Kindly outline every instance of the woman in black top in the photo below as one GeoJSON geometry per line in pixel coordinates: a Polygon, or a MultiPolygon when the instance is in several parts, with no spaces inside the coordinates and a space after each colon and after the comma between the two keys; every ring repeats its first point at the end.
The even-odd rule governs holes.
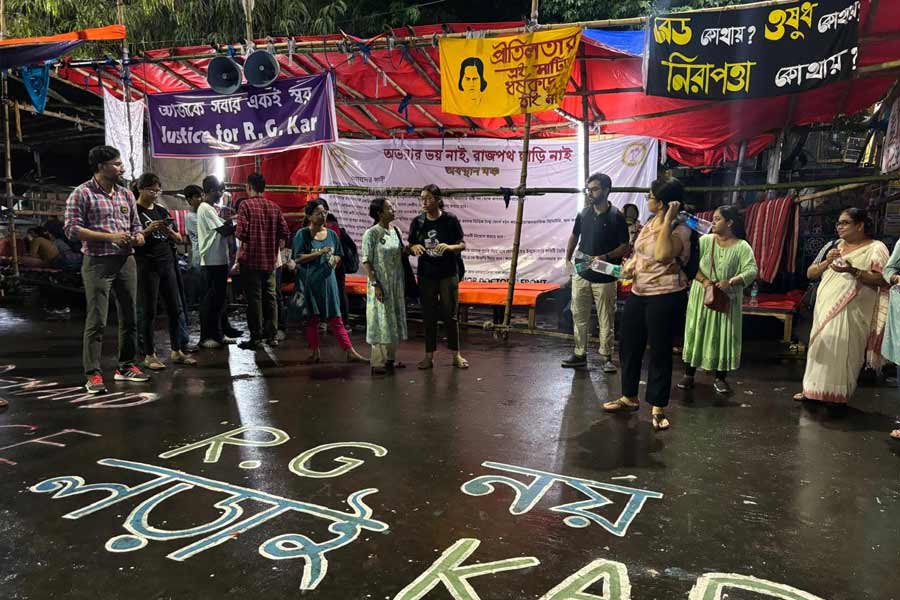
{"type": "Polygon", "coordinates": [[[448,347],[454,353],[453,366],[464,369],[470,365],[461,355],[459,349],[459,331],[457,318],[460,253],[466,249],[461,226],[455,215],[444,212],[440,189],[436,185],[430,184],[422,188],[421,197],[423,213],[414,219],[411,225],[408,239],[411,253],[419,258],[417,270],[420,298],[425,326],[426,357],[417,364],[419,369],[433,369],[433,355],[436,349],[438,320],[443,320],[447,331],[448,347]]]}
{"type": "Polygon", "coordinates": [[[143,365],[150,370],[162,370],[166,366],[157,358],[154,341],[154,328],[159,294],[161,294],[166,307],[172,352],[171,357],[173,363],[195,365],[196,361],[185,354],[189,340],[179,322],[184,311],[177,277],[174,244],[183,242],[166,208],[154,203],[161,193],[161,181],[155,174],[147,173],[139,178],[136,185],[138,196],[136,204],[146,242],[144,246],[134,248],[137,266],[138,328],[139,348],[144,357],[143,365]]]}

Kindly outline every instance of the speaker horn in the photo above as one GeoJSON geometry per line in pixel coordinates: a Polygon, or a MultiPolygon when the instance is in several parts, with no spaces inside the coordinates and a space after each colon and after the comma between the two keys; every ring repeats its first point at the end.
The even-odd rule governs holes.
{"type": "Polygon", "coordinates": [[[229,56],[219,56],[212,59],[207,68],[207,81],[211,89],[220,94],[225,95],[229,95],[235,93],[240,87],[242,83],[242,73],[239,64],[229,56]]]}
{"type": "Polygon", "coordinates": [[[280,72],[280,67],[275,56],[266,50],[257,50],[248,55],[244,63],[244,70],[248,83],[255,87],[266,87],[272,84],[277,78],[280,72]]]}

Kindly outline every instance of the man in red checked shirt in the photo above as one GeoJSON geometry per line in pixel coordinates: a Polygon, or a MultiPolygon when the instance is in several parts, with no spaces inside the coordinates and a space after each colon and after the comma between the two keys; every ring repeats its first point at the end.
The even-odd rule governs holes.
{"type": "Polygon", "coordinates": [[[110,291],[114,294],[118,311],[119,345],[118,366],[114,379],[118,381],[146,383],[150,378],[136,366],[137,341],[136,310],[136,267],[132,247],[145,244],[133,194],[119,183],[125,170],[119,151],[109,146],[96,146],[89,151],[88,161],[94,173],[92,179],[74,189],[67,201],[65,212],[65,233],[68,238],[81,240],[83,256],[82,275],[86,298],[86,311],[83,345],[83,364],[87,379],[86,392],[95,394],[107,392],[100,365],[103,337],[107,323],[110,291]]]}
{"type": "Polygon", "coordinates": [[[242,282],[247,300],[247,319],[250,332],[250,339],[239,344],[239,348],[256,350],[261,348],[264,340],[271,346],[277,346],[277,294],[274,271],[278,252],[290,238],[290,231],[279,207],[274,203],[263,197],[266,184],[262,174],[254,173],[248,177],[247,191],[250,196],[239,204],[235,237],[242,242],[238,255],[242,282]]]}

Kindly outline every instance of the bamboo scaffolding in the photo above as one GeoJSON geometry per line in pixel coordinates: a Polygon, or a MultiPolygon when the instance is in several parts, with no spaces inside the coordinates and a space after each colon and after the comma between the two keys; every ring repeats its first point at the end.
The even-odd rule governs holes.
{"type": "MultiPolygon", "coordinates": [[[[10,118],[8,96],[8,73],[2,72],[2,89],[3,117],[5,146],[4,150],[7,205],[9,212],[8,225],[12,242],[13,273],[16,278],[20,276],[18,249],[16,241],[16,225],[14,212],[15,202],[13,198],[12,167],[11,149],[12,143],[10,129],[10,118]]],[[[5,3],[0,6],[0,39],[6,39],[6,26],[5,3]]]]}

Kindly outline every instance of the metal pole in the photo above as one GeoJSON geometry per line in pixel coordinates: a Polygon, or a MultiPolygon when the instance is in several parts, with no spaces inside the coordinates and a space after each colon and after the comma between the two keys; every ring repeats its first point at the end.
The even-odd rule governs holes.
{"type": "MultiPolygon", "coordinates": [[[[590,174],[590,133],[591,121],[589,117],[589,99],[586,94],[582,96],[583,123],[582,124],[583,172],[586,179],[590,174]]],[[[581,84],[582,92],[588,92],[586,59],[582,49],[581,72],[581,84]]],[[[587,198],[583,197],[582,201],[583,207],[587,205],[587,198]]],[[[583,185],[585,181],[579,181],[578,184],[583,185]]]]}
{"type": "MultiPolygon", "coordinates": [[[[745,157],[747,145],[746,139],[740,143],[737,166],[735,174],[734,183],[735,186],[739,186],[742,173],[742,168],[745,157]]],[[[738,191],[732,192],[731,204],[736,206],[738,198],[738,191]]]]}

